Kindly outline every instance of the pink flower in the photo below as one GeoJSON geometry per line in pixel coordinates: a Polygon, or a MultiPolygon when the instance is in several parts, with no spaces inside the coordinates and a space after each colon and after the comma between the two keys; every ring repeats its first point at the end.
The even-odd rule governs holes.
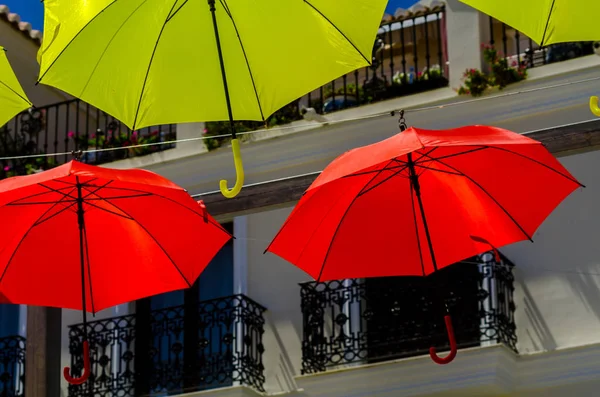
{"type": "Polygon", "coordinates": [[[72,131],[69,131],[68,134],[68,138],[73,138],[75,135],[76,134],[72,131]]]}
{"type": "Polygon", "coordinates": [[[207,134],[208,133],[208,129],[206,128],[203,129],[203,134],[207,134]]]}
{"type": "Polygon", "coordinates": [[[9,171],[10,170],[10,166],[5,166],[4,169],[4,171],[9,171]]]}
{"type": "Polygon", "coordinates": [[[134,138],[138,136],[138,132],[137,131],[133,131],[132,134],[132,135],[134,138]]]}

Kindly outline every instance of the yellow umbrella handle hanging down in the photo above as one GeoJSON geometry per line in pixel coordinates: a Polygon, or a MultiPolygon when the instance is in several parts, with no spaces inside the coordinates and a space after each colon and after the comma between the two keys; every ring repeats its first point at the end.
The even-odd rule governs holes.
{"type": "Polygon", "coordinates": [[[230,97],[222,51],[216,15],[215,0],[208,0],[208,4],[210,8],[214,30],[215,37],[219,59],[222,79],[224,90],[232,139],[231,142],[234,159],[234,164],[236,172],[236,182],[232,189],[228,189],[228,184],[227,180],[220,180],[220,190],[224,197],[229,198],[233,198],[239,194],[243,186],[245,177],[239,143],[236,134],[230,97]]]}

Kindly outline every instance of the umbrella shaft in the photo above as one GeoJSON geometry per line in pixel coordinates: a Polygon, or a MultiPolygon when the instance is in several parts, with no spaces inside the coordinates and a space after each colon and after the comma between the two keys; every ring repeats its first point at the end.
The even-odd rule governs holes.
{"type": "MultiPolygon", "coordinates": [[[[415,169],[415,164],[412,157],[412,153],[407,154],[407,162],[409,174],[409,179],[416,196],[426,237],[431,258],[434,269],[434,272],[438,270],[433,247],[425,213],[423,204],[421,196],[421,192],[420,188],[419,177],[415,169]]],[[[418,230],[415,231],[418,233],[418,230]]]]}
{"type": "Polygon", "coordinates": [[[215,0],[208,0],[208,4],[211,12],[214,31],[217,48],[220,64],[222,79],[223,84],[225,93],[225,98],[227,107],[230,126],[232,138],[235,139],[236,135],[233,117],[231,104],[224,61],[223,56],[219,34],[217,21],[216,17],[216,13],[215,0]]]}
{"type": "Polygon", "coordinates": [[[87,339],[87,315],[86,302],[85,279],[85,268],[84,237],[85,225],[83,203],[82,187],[77,177],[77,212],[79,231],[80,264],[81,266],[82,303],[83,319],[83,337],[85,342],[87,339]]]}

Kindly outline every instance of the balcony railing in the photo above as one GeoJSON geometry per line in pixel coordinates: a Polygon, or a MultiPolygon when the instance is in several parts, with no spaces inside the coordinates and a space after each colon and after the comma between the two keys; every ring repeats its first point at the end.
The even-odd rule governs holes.
{"type": "Polygon", "coordinates": [[[303,315],[302,372],[306,374],[315,373],[343,365],[370,363],[426,354],[432,344],[439,350],[448,350],[449,346],[443,317],[447,306],[452,316],[458,347],[462,348],[502,343],[516,352],[516,329],[514,321],[513,284],[512,264],[504,256],[498,264],[491,253],[487,253],[480,256],[448,267],[427,277],[397,277],[343,280],[317,283],[313,282],[301,284],[302,311],[303,315]]]}
{"type": "Polygon", "coordinates": [[[0,397],[24,397],[25,373],[25,359],[26,339],[20,336],[0,337],[0,397]]]}
{"type": "MultiPolygon", "coordinates": [[[[88,323],[92,372],[89,381],[80,386],[69,386],[69,397],[93,397],[170,395],[229,386],[236,384],[250,386],[262,392],[265,379],[262,358],[264,350],[262,339],[265,321],[263,315],[265,308],[242,294],[229,297],[200,302],[194,306],[179,306],[145,312],[139,310],[134,314],[101,320],[88,323]]],[[[76,377],[82,372],[82,324],[70,326],[70,352],[73,356],[71,366],[76,377]]]]}
{"type": "Polygon", "coordinates": [[[12,160],[0,160],[0,178],[31,173],[39,169],[48,169],[73,159],[69,152],[80,149],[87,150],[115,148],[143,144],[153,144],[143,147],[87,153],[82,160],[92,164],[101,164],[131,157],[144,155],[173,148],[175,144],[162,144],[160,143],[176,139],[176,125],[170,125],[144,128],[136,131],[132,131],[116,119],[80,100],[75,99],[22,112],[0,129],[0,157],[33,156],[26,159],[12,160]],[[63,153],[60,155],[47,157],[43,154],[63,153]]]}
{"type": "Polygon", "coordinates": [[[368,67],[354,71],[308,94],[307,103],[321,113],[328,113],[334,111],[447,86],[448,82],[446,63],[447,59],[445,48],[445,29],[442,22],[446,8],[442,5],[383,22],[381,26],[371,54],[372,64],[368,67]]]}

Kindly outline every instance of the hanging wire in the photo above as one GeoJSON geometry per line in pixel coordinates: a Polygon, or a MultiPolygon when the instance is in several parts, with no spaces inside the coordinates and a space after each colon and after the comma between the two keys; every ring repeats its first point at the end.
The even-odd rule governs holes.
{"type": "MultiPolygon", "coordinates": [[[[437,105],[433,105],[422,107],[405,109],[403,113],[413,113],[438,109],[442,109],[450,107],[467,105],[479,102],[535,92],[591,82],[600,80],[600,76],[596,77],[563,83],[504,93],[486,97],[472,99],[437,105]]],[[[218,138],[228,138],[231,134],[222,134],[220,135],[215,135],[181,139],[160,142],[140,144],[124,146],[116,148],[107,148],[95,149],[83,151],[83,153],[91,153],[106,152],[131,149],[159,145],[165,145],[192,142],[203,140],[218,138]]],[[[370,115],[336,120],[322,121],[313,121],[314,124],[329,125],[370,119],[384,116],[395,115],[395,111],[387,111],[370,115]]],[[[67,152],[47,153],[29,155],[0,157],[0,160],[12,160],[32,158],[47,157],[70,155],[72,151],[67,152]]],[[[282,126],[269,129],[261,129],[237,133],[237,135],[250,135],[266,131],[283,131],[295,128],[295,126],[282,126]]],[[[588,120],[591,121],[598,119],[588,120]]]]}

